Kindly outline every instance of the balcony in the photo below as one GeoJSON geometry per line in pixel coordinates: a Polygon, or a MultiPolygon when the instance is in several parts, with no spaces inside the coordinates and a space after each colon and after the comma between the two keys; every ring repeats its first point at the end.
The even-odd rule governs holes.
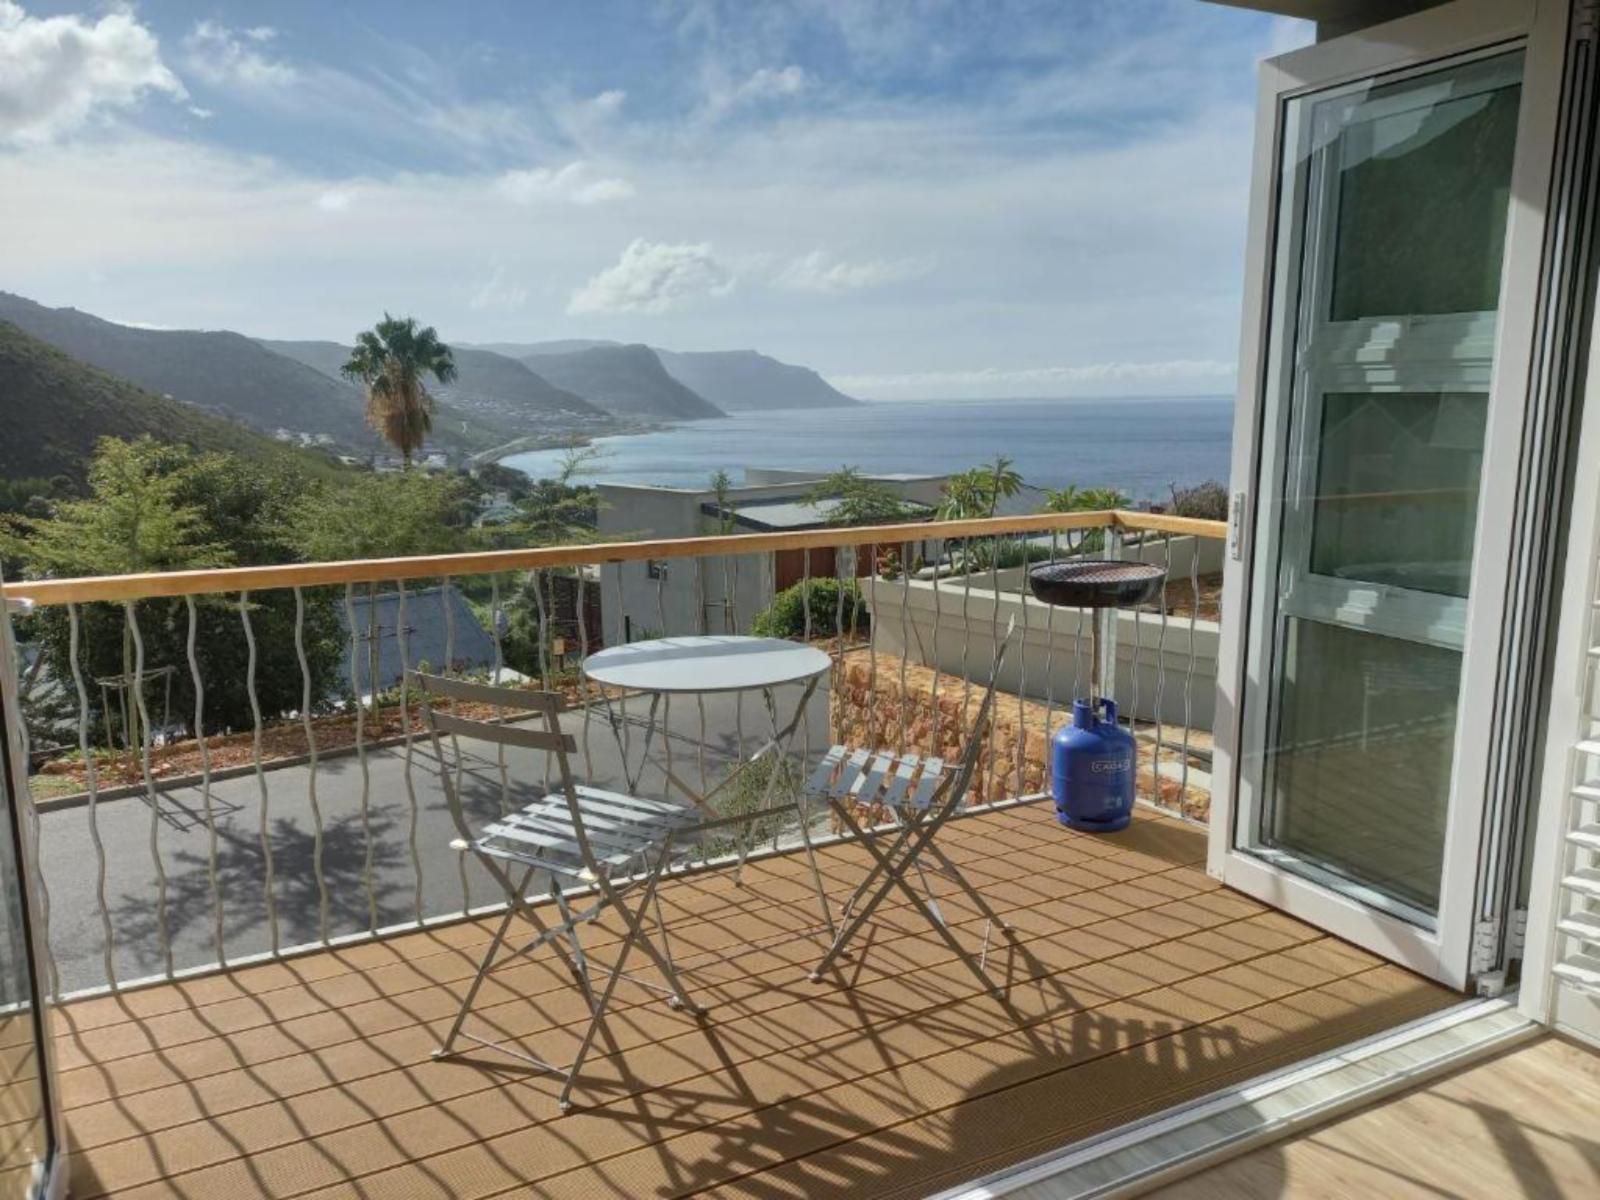
{"type": "MultiPolygon", "coordinates": [[[[722,872],[674,880],[664,897],[681,963],[711,1017],[703,1025],[630,988],[612,1024],[618,1044],[584,1071],[578,1110],[560,1117],[552,1077],[513,1069],[489,1052],[448,1063],[430,1059],[487,934],[482,921],[469,921],[69,1004],[58,1012],[56,1051],[74,1156],[73,1195],[461,1197],[726,1194],[919,1196],[1454,1003],[1455,995],[1219,887],[1204,874],[1202,832],[1171,817],[1147,816],[1127,835],[1106,841],[1060,829],[1035,810],[1001,808],[963,818],[948,846],[1023,935],[1003,970],[1015,1016],[993,1001],[902,906],[883,912],[862,952],[837,980],[811,984],[804,974],[819,952],[801,856],[783,853],[757,862],[740,889],[722,872]]],[[[478,1012],[501,1037],[533,1037],[543,1047],[573,1043],[583,1001],[548,959],[533,960],[492,978],[478,1012]]],[[[822,853],[829,887],[847,888],[867,865],[862,847],[844,842],[822,853]]]]}
{"type": "MultiPolygon", "coordinates": [[[[1107,512],[92,580],[37,581],[6,589],[65,625],[68,656],[35,675],[68,699],[75,747],[35,775],[41,897],[75,1196],[393,1196],[792,1194],[924,1195],[1456,1004],[1451,992],[1219,885],[1204,873],[1219,524],[1107,512]],[[968,809],[947,827],[945,846],[1019,935],[988,950],[1006,1001],[987,996],[907,904],[886,903],[845,965],[815,984],[806,975],[825,949],[796,828],[769,828],[739,887],[722,861],[701,862],[663,885],[664,917],[689,988],[709,1012],[698,1022],[624,982],[603,1044],[578,1077],[575,1112],[560,1115],[556,1080],[491,1054],[432,1060],[504,896],[476,862],[449,849],[455,831],[406,673],[435,653],[434,670],[502,678],[507,598],[533,594],[539,669],[528,682],[563,692],[584,780],[664,796],[662,765],[638,757],[649,719],[642,697],[603,691],[572,668],[601,643],[661,633],[748,632],[774,603],[780,552],[799,568],[797,637],[827,650],[827,682],[797,714],[796,752],[810,763],[830,744],[958,756],[1000,642],[1013,641],[968,809]],[[1167,593],[1150,607],[1119,614],[1103,662],[1139,741],[1141,810],[1129,832],[1101,837],[1066,831],[1035,799],[1046,786],[1047,737],[1089,678],[1089,614],[1037,603],[1017,562],[1078,555],[1135,558],[1167,567],[1167,593]],[[132,670],[97,693],[86,642],[108,629],[124,639],[132,670]],[[308,651],[317,621],[341,616],[337,664],[308,651]],[[262,702],[272,656],[296,672],[286,700],[262,702]],[[808,587],[825,550],[832,611],[808,587]],[[247,728],[219,727],[211,712],[244,705],[247,728]],[[119,720],[153,734],[119,746],[119,720]]],[[[475,1012],[496,1030],[562,1059],[588,1010],[554,960],[533,958],[490,976],[475,1012]]],[[[746,755],[769,718],[759,704],[721,694],[659,714],[665,767],[713,783],[746,755]]],[[[812,823],[826,893],[845,897],[870,864],[866,848],[820,819],[812,823]]],[[[953,929],[976,940],[984,923],[960,898],[939,894],[953,929]]],[[[517,752],[503,762],[507,776],[532,785],[546,776],[542,755],[517,752]]]]}

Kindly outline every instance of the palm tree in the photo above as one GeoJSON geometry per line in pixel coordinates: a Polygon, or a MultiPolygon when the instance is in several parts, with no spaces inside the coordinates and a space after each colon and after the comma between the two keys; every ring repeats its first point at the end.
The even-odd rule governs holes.
{"type": "Polygon", "coordinates": [[[350,358],[341,369],[345,377],[366,387],[368,424],[399,451],[406,468],[432,429],[433,400],[422,380],[430,372],[440,384],[451,382],[457,375],[451,349],[440,341],[434,327],[419,328],[414,317],[395,318],[388,314],[371,330],[360,332],[350,358]]]}
{"type": "Polygon", "coordinates": [[[1023,478],[1014,467],[1014,459],[998,454],[993,462],[954,475],[943,485],[943,496],[937,515],[944,520],[958,520],[992,518],[996,515],[999,502],[1018,494],[1023,486],[1023,478]]]}

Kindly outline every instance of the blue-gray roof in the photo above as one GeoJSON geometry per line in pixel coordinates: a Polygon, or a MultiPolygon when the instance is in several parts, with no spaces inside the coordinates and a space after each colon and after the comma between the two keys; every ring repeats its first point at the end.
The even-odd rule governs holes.
{"type": "MultiPolygon", "coordinates": [[[[458,589],[449,589],[447,602],[444,589],[436,587],[407,592],[405,611],[405,661],[414,670],[424,661],[434,670],[469,671],[493,667],[495,656],[494,642],[458,589]],[[451,653],[447,662],[447,642],[451,653]],[[453,622],[453,642],[450,628],[453,622]]],[[[353,599],[362,666],[362,693],[370,690],[366,674],[371,605],[375,602],[378,627],[380,689],[396,685],[402,673],[401,648],[397,632],[399,612],[398,592],[381,592],[373,601],[358,594],[353,599]]],[[[348,655],[340,666],[344,684],[350,686],[348,655]]],[[[342,605],[339,610],[341,623],[347,619],[342,605]]]]}

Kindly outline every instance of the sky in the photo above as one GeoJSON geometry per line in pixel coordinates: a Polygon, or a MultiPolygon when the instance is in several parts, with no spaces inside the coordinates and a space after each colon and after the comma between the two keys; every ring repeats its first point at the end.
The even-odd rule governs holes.
{"type": "Polygon", "coordinates": [[[605,0],[114,3],[0,0],[0,290],[130,323],[345,341],[387,312],[412,315],[462,343],[601,337],[685,349],[753,348],[818,369],[839,387],[866,398],[1225,393],[1233,389],[1257,62],[1311,40],[1308,24],[1186,0],[605,0]]]}

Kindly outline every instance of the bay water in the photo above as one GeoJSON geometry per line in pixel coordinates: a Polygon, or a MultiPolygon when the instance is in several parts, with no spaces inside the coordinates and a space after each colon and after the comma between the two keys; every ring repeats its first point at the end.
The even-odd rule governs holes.
{"type": "MultiPolygon", "coordinates": [[[[597,439],[602,457],[585,475],[587,481],[703,488],[719,467],[741,482],[743,467],[785,468],[826,473],[850,464],[869,474],[949,474],[1008,455],[1027,483],[1041,488],[1114,486],[1136,500],[1165,499],[1169,487],[1228,478],[1233,400],[1225,396],[871,402],[852,407],[737,413],[726,418],[685,423],[652,432],[597,439]]],[[[537,478],[555,474],[562,452],[540,451],[508,457],[504,462],[537,478]]]]}

